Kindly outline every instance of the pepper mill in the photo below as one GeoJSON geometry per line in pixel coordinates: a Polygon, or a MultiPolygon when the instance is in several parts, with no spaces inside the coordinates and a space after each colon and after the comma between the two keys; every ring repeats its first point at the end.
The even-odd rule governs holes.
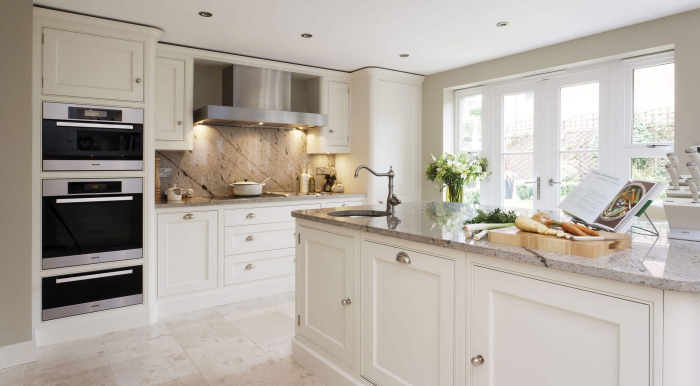
{"type": "Polygon", "coordinates": [[[161,158],[157,155],[155,158],[155,199],[160,201],[161,197],[161,184],[159,174],[159,170],[161,158]]]}

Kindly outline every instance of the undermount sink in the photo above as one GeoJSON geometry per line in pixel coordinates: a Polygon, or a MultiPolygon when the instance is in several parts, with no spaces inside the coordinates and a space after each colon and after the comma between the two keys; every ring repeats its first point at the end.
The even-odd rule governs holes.
{"type": "Polygon", "coordinates": [[[326,215],[336,217],[357,218],[380,217],[384,217],[390,215],[390,213],[385,211],[367,210],[346,210],[344,211],[338,211],[328,212],[326,215]]]}

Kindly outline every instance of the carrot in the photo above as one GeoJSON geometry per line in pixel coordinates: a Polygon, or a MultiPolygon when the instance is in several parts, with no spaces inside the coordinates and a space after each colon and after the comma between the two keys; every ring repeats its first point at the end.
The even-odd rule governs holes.
{"type": "Polygon", "coordinates": [[[589,228],[582,224],[574,224],[576,227],[589,235],[594,236],[599,236],[599,232],[596,231],[589,228]]]}
{"type": "Polygon", "coordinates": [[[576,236],[586,236],[586,233],[578,228],[576,225],[570,222],[563,222],[561,225],[562,230],[563,230],[568,233],[570,233],[576,236]]]}

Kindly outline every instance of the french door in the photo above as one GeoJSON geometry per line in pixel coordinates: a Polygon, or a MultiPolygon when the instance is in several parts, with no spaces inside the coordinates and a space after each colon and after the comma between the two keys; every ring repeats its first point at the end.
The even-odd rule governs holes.
{"type": "Polygon", "coordinates": [[[608,86],[609,68],[603,67],[585,72],[494,86],[493,91],[493,160],[493,175],[491,181],[491,204],[540,210],[555,210],[560,201],[593,169],[606,168],[610,143],[608,139],[608,86]]]}

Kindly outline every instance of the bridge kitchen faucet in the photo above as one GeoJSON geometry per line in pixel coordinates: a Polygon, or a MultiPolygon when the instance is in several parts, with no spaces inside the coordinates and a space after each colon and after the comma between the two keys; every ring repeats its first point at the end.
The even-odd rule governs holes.
{"type": "Polygon", "coordinates": [[[376,176],[381,177],[389,177],[389,182],[388,187],[387,206],[386,211],[392,214],[394,213],[394,207],[401,204],[401,200],[393,193],[393,181],[395,174],[391,165],[389,172],[385,173],[377,173],[370,168],[364,165],[361,165],[355,170],[354,177],[358,178],[360,169],[365,169],[376,176]]]}

